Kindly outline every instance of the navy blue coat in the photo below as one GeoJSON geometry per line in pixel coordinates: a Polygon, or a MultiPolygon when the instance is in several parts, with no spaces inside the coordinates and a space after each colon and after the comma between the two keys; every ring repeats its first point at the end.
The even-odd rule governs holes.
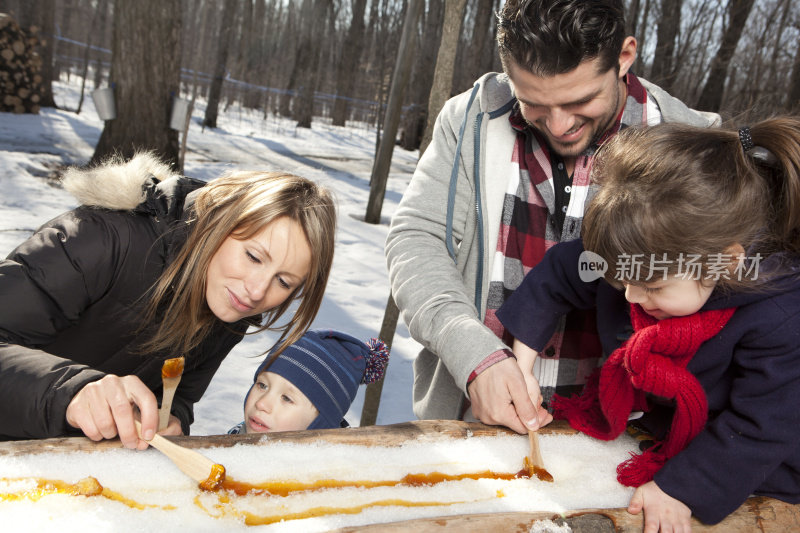
{"type": "MultiPolygon", "coordinates": [[[[800,503],[800,275],[794,272],[773,280],[769,289],[731,293],[715,290],[702,310],[736,307],[736,311],[722,331],[701,346],[687,367],[703,386],[708,399],[709,419],[706,426],[685,450],[669,460],[655,476],[655,482],[664,492],[686,504],[700,521],[711,524],[719,522],[738,507],[751,494],[770,496],[791,503],[800,503]]],[[[605,354],[611,354],[632,332],[628,304],[623,293],[602,279],[587,283],[580,280],[577,260],[584,247],[581,240],[555,245],[500,309],[497,316],[515,337],[533,349],[541,350],[549,339],[561,315],[574,308],[597,308],[597,326],[605,354]]],[[[671,416],[659,417],[646,413],[641,422],[656,435],[665,433],[671,416]]]]}

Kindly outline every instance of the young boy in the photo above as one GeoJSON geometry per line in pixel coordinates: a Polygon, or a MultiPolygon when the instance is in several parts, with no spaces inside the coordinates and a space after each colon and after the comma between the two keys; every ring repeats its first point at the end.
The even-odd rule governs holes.
{"type": "Polygon", "coordinates": [[[283,352],[270,364],[271,352],[255,373],[254,382],[245,399],[243,421],[229,430],[229,434],[269,432],[347,427],[344,416],[355,397],[359,384],[375,382],[383,377],[388,363],[388,350],[383,342],[373,338],[364,343],[342,332],[331,330],[311,330],[283,352]]]}

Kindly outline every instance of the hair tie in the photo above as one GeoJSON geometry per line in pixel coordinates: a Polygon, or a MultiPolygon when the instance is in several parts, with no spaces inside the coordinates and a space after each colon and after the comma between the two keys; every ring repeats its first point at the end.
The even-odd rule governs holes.
{"type": "Polygon", "coordinates": [[[753,148],[754,146],[751,135],[750,129],[747,125],[739,128],[738,133],[739,139],[741,143],[744,152],[747,152],[753,148]]]}

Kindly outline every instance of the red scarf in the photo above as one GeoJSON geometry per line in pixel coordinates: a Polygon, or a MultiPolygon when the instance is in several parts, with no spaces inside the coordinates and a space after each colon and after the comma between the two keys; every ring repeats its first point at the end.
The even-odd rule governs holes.
{"type": "Polygon", "coordinates": [[[600,369],[591,376],[581,396],[566,397],[554,396],[554,413],[557,418],[567,419],[572,427],[593,437],[604,440],[613,440],[625,430],[629,414],[634,410],[648,411],[646,393],[674,401],[675,407],[672,423],[666,438],[639,455],[635,454],[617,467],[618,481],[624,485],[636,487],[651,480],[667,460],[683,450],[705,425],[708,413],[706,394],[698,380],[685,368],[702,343],[719,333],[734,313],[735,308],[698,312],[688,316],[658,320],[645,313],[638,304],[631,304],[631,317],[634,333],[621,347],[614,351],[600,369]]]}

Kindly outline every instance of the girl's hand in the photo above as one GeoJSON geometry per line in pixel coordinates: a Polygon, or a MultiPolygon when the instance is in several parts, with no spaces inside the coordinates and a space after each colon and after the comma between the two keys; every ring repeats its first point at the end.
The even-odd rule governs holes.
{"type": "MultiPolygon", "coordinates": [[[[126,448],[144,449],[148,447],[148,442],[155,434],[158,423],[158,415],[157,400],[151,390],[136,376],[125,376],[107,375],[101,379],[86,385],[74,396],[66,411],[67,422],[73,427],[81,429],[88,438],[97,441],[118,436],[126,448]],[[141,414],[142,435],[146,441],[139,438],[134,423],[134,406],[138,407],[141,414]]],[[[174,431],[172,419],[166,431],[174,431]]]]}
{"type": "Polygon", "coordinates": [[[537,409],[537,416],[539,423],[539,427],[549,424],[552,420],[552,414],[542,407],[543,399],[538,381],[533,372],[534,362],[539,353],[515,338],[512,349],[524,378],[528,395],[534,405],[537,409]]]}
{"type": "Polygon", "coordinates": [[[653,480],[636,489],[630,501],[627,511],[635,515],[644,509],[644,533],[668,532],[673,533],[691,533],[691,511],[685,504],[662,491],[653,480]]]}

